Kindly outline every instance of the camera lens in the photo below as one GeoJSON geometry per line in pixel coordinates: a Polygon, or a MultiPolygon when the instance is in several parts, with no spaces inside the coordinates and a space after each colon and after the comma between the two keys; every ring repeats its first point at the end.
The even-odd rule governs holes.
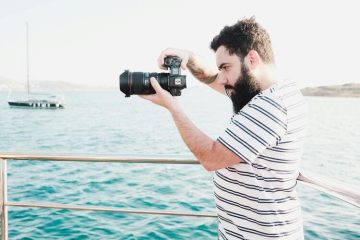
{"type": "Polygon", "coordinates": [[[119,80],[120,91],[123,92],[128,98],[131,94],[131,86],[132,82],[130,78],[131,77],[131,73],[127,70],[120,75],[119,80]]]}
{"type": "Polygon", "coordinates": [[[150,77],[154,77],[158,80],[158,74],[156,73],[133,72],[132,72],[131,72],[127,70],[121,74],[119,78],[119,84],[121,93],[122,92],[128,97],[133,94],[137,95],[142,94],[153,94],[156,92],[155,91],[152,87],[150,81],[150,77]]]}

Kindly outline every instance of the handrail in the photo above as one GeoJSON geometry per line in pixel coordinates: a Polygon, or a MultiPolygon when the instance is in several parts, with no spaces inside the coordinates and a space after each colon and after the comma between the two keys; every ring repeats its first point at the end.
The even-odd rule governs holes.
{"type": "MultiPolygon", "coordinates": [[[[0,158],[11,160],[26,160],[49,161],[65,161],[96,162],[129,163],[149,163],[172,164],[199,164],[198,160],[180,158],[168,157],[158,158],[160,157],[145,157],[123,156],[122,157],[116,156],[103,156],[65,155],[67,154],[59,155],[29,154],[5,153],[0,153],[0,158]]],[[[322,191],[326,193],[336,197],[357,207],[360,207],[360,194],[349,190],[344,189],[343,187],[339,187],[334,184],[329,184],[327,180],[326,183],[315,178],[306,176],[302,173],[299,173],[299,176],[297,180],[311,187],[322,191]]]]}
{"type": "MultiPolygon", "coordinates": [[[[149,163],[172,164],[200,164],[197,160],[181,158],[167,157],[153,157],[117,156],[108,156],[100,155],[96,156],[80,155],[69,155],[65,154],[59,155],[36,154],[28,153],[23,154],[13,153],[0,153],[0,159],[15,160],[25,160],[48,161],[92,162],[126,163],[149,163]]],[[[305,176],[303,173],[299,173],[298,181],[319,190],[336,197],[357,207],[360,207],[360,194],[337,186],[328,183],[329,181],[324,182],[312,177],[305,176]]]]}
{"type": "Polygon", "coordinates": [[[165,157],[160,158],[158,157],[147,157],[121,156],[123,157],[117,156],[103,156],[97,155],[99,156],[69,155],[66,154],[58,155],[30,154],[3,153],[0,153],[0,159],[15,160],[26,160],[49,161],[54,161],[87,162],[101,162],[124,163],[151,163],[174,164],[200,164],[197,160],[181,158],[165,157]]]}
{"type": "Polygon", "coordinates": [[[336,186],[335,184],[329,184],[329,181],[322,180],[322,181],[313,177],[305,176],[304,175],[304,174],[300,172],[298,177],[297,180],[302,182],[304,184],[313,188],[321,191],[337,198],[355,206],[359,208],[360,208],[360,193],[359,193],[346,189],[343,187],[336,186]]]}
{"type": "MultiPolygon", "coordinates": [[[[100,155],[96,156],[80,155],[76,155],[58,154],[54,155],[25,153],[26,154],[10,153],[0,153],[0,159],[17,160],[27,160],[46,161],[50,161],[93,162],[125,163],[149,163],[172,164],[200,164],[197,160],[181,158],[167,157],[146,157],[124,156],[108,156],[100,155]]],[[[343,187],[339,187],[334,184],[329,184],[327,180],[326,183],[315,178],[306,176],[302,173],[299,173],[298,181],[313,188],[317,189],[331,195],[336,197],[357,207],[360,207],[360,194],[349,190],[344,189],[343,187]]]]}
{"type": "Polygon", "coordinates": [[[64,204],[56,204],[50,203],[42,204],[31,202],[7,202],[6,206],[21,207],[25,207],[46,208],[59,209],[76,210],[95,211],[110,212],[127,213],[138,214],[159,215],[174,216],[197,217],[208,217],[215,218],[218,216],[214,213],[210,212],[201,212],[199,213],[187,211],[168,211],[162,210],[164,211],[154,210],[139,210],[123,208],[109,207],[88,206],[84,206],[64,204]]]}
{"type": "MultiPolygon", "coordinates": [[[[204,212],[198,213],[194,212],[176,211],[144,210],[127,209],[110,207],[86,206],[79,206],[64,204],[41,203],[27,202],[8,202],[7,197],[7,168],[6,164],[7,160],[45,161],[88,162],[128,163],[144,163],[167,164],[200,164],[197,160],[191,159],[167,157],[161,158],[157,157],[111,156],[96,156],[56,154],[57,155],[39,154],[32,154],[4,153],[0,153],[0,165],[1,169],[0,180],[0,196],[2,227],[2,240],[7,239],[7,217],[8,207],[25,207],[48,208],[75,210],[102,211],[141,214],[171,215],[176,216],[209,217],[216,217],[215,213],[204,212]]],[[[345,188],[328,184],[328,181],[323,181],[305,176],[303,173],[299,173],[298,181],[319,190],[338,198],[357,207],[360,207],[360,193],[344,189],[345,188]]]]}

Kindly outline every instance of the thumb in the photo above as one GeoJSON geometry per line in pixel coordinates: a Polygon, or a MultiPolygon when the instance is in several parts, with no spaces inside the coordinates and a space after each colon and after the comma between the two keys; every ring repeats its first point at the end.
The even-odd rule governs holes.
{"type": "Polygon", "coordinates": [[[158,81],[153,77],[151,77],[150,80],[152,86],[156,92],[157,93],[163,90],[158,81]]]}

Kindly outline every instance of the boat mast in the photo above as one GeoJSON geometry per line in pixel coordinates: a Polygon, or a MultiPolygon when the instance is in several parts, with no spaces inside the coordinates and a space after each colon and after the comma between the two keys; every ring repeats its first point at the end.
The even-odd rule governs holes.
{"type": "Polygon", "coordinates": [[[30,99],[30,90],[29,73],[29,35],[28,26],[28,22],[26,22],[26,53],[27,69],[27,89],[28,99],[30,99]]]}

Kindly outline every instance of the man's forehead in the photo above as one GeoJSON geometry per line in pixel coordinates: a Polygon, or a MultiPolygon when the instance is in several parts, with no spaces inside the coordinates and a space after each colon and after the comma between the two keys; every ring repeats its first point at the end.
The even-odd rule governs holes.
{"type": "Polygon", "coordinates": [[[228,50],[225,46],[220,46],[216,51],[216,56],[226,56],[226,55],[230,56],[230,54],[228,50]]]}
{"type": "Polygon", "coordinates": [[[221,65],[228,63],[238,62],[239,60],[238,56],[235,54],[230,55],[230,54],[227,48],[223,46],[221,46],[217,49],[216,54],[216,61],[218,68],[221,65]]]}

